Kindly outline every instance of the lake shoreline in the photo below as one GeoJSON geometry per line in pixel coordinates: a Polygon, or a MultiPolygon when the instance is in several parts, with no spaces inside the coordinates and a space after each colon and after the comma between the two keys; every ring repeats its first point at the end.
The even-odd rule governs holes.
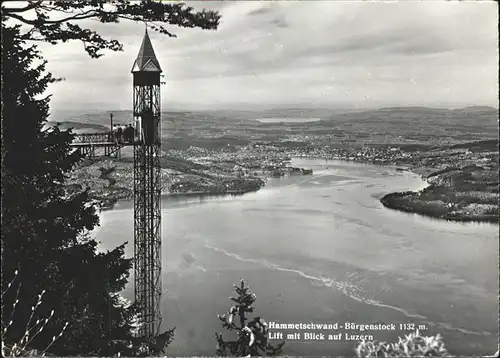
{"type": "MultiPolygon", "coordinates": [[[[484,222],[499,223],[498,196],[498,151],[492,141],[481,141],[452,146],[423,148],[388,145],[373,147],[351,148],[334,148],[331,153],[301,153],[299,149],[274,153],[268,148],[262,148],[265,156],[248,159],[237,154],[230,160],[213,157],[205,164],[200,164],[195,157],[179,157],[167,155],[162,159],[162,195],[187,196],[240,195],[258,190],[265,185],[265,180],[290,175],[309,175],[313,172],[303,168],[293,168],[289,162],[291,158],[308,159],[335,160],[381,166],[389,166],[400,172],[407,171],[418,175],[428,183],[427,187],[419,191],[389,192],[380,199],[383,206],[387,208],[449,221],[464,222],[484,222]]],[[[102,202],[101,210],[109,210],[119,201],[133,199],[133,174],[130,160],[108,160],[92,163],[94,173],[77,174],[73,183],[78,183],[83,179],[89,179],[92,197],[102,202]]]]}
{"type": "MultiPolygon", "coordinates": [[[[409,172],[415,174],[428,183],[427,187],[419,191],[391,192],[386,194],[379,200],[382,204],[386,208],[412,214],[417,214],[426,217],[448,221],[458,222],[499,223],[498,215],[474,215],[457,212],[452,210],[457,208],[457,203],[450,203],[454,198],[452,191],[447,195],[448,203],[442,200],[436,204],[433,196],[434,192],[439,189],[434,186],[429,180],[430,174],[422,174],[422,168],[413,168],[405,166],[400,166],[394,163],[375,163],[367,161],[343,159],[337,159],[316,157],[313,159],[328,160],[337,160],[352,163],[366,164],[393,168],[398,171],[403,172],[409,172]]],[[[161,197],[214,197],[239,196],[258,191],[264,186],[251,190],[237,190],[221,192],[205,191],[193,191],[170,193],[172,192],[162,192],[161,197]]],[[[99,211],[105,211],[112,210],[117,203],[133,200],[133,195],[111,197],[106,197],[105,205],[101,206],[99,211]]],[[[423,171],[429,172],[428,168],[423,171]]]]}
{"type": "MultiPolygon", "coordinates": [[[[418,191],[394,192],[388,193],[379,200],[387,208],[400,211],[448,221],[461,222],[474,222],[499,223],[498,166],[498,149],[488,141],[464,143],[459,146],[446,147],[429,150],[424,150],[414,157],[409,158],[407,153],[395,151],[379,158],[361,155],[354,150],[345,152],[333,159],[370,164],[393,166],[399,171],[409,171],[419,176],[428,183],[427,187],[418,191]]],[[[333,158],[318,156],[307,156],[327,160],[333,158]]]]}
{"type": "Polygon", "coordinates": [[[429,185],[419,191],[391,192],[382,197],[379,201],[387,208],[448,221],[461,222],[471,222],[499,224],[498,191],[487,187],[484,179],[480,178],[474,182],[475,186],[471,187],[470,182],[465,182],[461,179],[474,171],[481,172],[484,168],[472,165],[458,165],[453,172],[444,179],[440,174],[448,173],[441,170],[435,170],[429,174],[418,173],[420,168],[410,169],[412,173],[419,174],[429,185]]]}
{"type": "MultiPolygon", "coordinates": [[[[250,193],[256,192],[260,190],[260,189],[237,192],[239,191],[221,193],[217,193],[206,191],[208,192],[194,192],[174,193],[170,193],[166,192],[161,194],[161,198],[165,198],[174,197],[178,198],[191,197],[197,197],[201,198],[210,197],[224,197],[231,196],[236,197],[244,195],[250,193]]],[[[114,209],[115,205],[119,203],[128,202],[134,200],[133,195],[126,197],[121,197],[115,200],[112,205],[100,207],[100,211],[109,211],[114,209]]]]}
{"type": "MultiPolygon", "coordinates": [[[[265,184],[260,187],[250,190],[230,190],[223,192],[205,191],[169,192],[166,191],[161,193],[161,198],[176,197],[180,198],[187,197],[214,197],[241,196],[246,194],[258,192],[261,188],[265,187],[265,184]]],[[[401,172],[408,172],[419,175],[424,181],[426,177],[413,171],[409,168],[405,166],[401,166],[390,163],[375,163],[366,161],[352,160],[341,158],[327,158],[316,156],[314,157],[307,157],[307,159],[317,159],[321,160],[338,161],[348,163],[366,164],[381,167],[390,167],[401,172]]],[[[99,210],[104,211],[112,210],[117,203],[126,202],[133,200],[133,194],[126,196],[121,196],[112,199],[106,198],[110,201],[108,205],[102,206],[99,210]]],[[[298,168],[302,170],[303,175],[314,175],[312,170],[305,168],[298,168]]],[[[286,175],[276,176],[271,174],[264,182],[271,178],[278,179],[282,178],[286,175]]],[[[293,159],[304,159],[304,157],[296,156],[290,158],[293,159]]],[[[299,175],[297,174],[288,174],[291,175],[299,175]]]]}
{"type": "MultiPolygon", "coordinates": [[[[273,170],[264,178],[258,177],[229,178],[233,181],[231,186],[227,185],[209,186],[204,190],[199,190],[199,187],[193,190],[183,188],[176,185],[176,189],[181,189],[184,191],[175,191],[165,190],[165,183],[162,183],[163,189],[161,193],[161,197],[209,197],[238,196],[259,191],[265,185],[266,181],[272,178],[279,178],[287,176],[304,175],[313,175],[312,170],[303,168],[291,167],[288,166],[273,170]]],[[[124,170],[116,167],[109,166],[101,167],[99,169],[101,173],[98,177],[94,174],[92,179],[89,180],[92,198],[100,202],[99,211],[105,211],[112,210],[117,203],[133,200],[133,177],[129,175],[116,175],[116,171],[124,170]],[[101,183],[97,183],[100,179],[101,183]]],[[[187,186],[192,183],[188,179],[184,179],[183,183],[187,186]]],[[[81,189],[80,185],[72,184],[76,190],[81,189]]],[[[78,175],[75,180],[78,181],[78,175]]]]}

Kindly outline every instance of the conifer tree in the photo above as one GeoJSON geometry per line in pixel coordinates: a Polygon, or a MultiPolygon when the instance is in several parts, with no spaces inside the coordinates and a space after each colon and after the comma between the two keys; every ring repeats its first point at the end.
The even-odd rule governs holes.
{"type": "Polygon", "coordinates": [[[221,333],[215,333],[215,337],[217,342],[217,356],[236,356],[240,357],[253,356],[275,356],[282,354],[282,348],[285,342],[280,343],[275,346],[270,344],[267,336],[268,332],[267,323],[261,318],[257,316],[249,320],[246,314],[254,312],[254,304],[256,300],[256,295],[250,291],[250,287],[245,285],[244,281],[240,280],[240,285],[234,285],[238,297],[230,297],[234,304],[225,315],[217,315],[223,327],[224,328],[235,334],[235,339],[230,341],[225,341],[221,333]]]}

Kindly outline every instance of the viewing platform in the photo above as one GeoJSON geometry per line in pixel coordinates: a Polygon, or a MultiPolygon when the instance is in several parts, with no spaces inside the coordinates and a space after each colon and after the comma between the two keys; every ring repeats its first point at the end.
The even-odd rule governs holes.
{"type": "Polygon", "coordinates": [[[146,142],[148,146],[155,142],[154,141],[148,142],[148,137],[141,139],[136,135],[127,139],[123,134],[119,135],[115,132],[108,131],[108,132],[87,133],[75,134],[71,147],[72,147],[80,151],[84,155],[90,158],[94,158],[100,156],[105,156],[119,158],[121,154],[120,150],[124,147],[137,145],[146,142]]]}
{"type": "Polygon", "coordinates": [[[76,134],[72,143],[71,144],[72,147],[80,151],[80,153],[90,158],[94,158],[100,156],[105,156],[119,158],[121,154],[121,148],[127,146],[132,146],[140,141],[137,140],[131,141],[125,141],[121,138],[117,138],[116,134],[109,132],[101,132],[99,133],[88,133],[76,134]]]}

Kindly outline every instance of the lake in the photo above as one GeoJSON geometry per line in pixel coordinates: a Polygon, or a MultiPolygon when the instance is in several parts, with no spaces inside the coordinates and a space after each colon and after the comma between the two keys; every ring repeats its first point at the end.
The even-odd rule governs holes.
{"type": "MultiPolygon", "coordinates": [[[[394,324],[397,329],[381,331],[338,331],[343,332],[372,334],[376,340],[394,340],[407,333],[399,324],[420,325],[426,335],[441,334],[450,353],[457,355],[492,354],[497,350],[498,324],[498,259],[499,241],[497,225],[447,222],[404,213],[384,208],[378,199],[389,192],[421,189],[427,185],[417,175],[390,167],[335,161],[296,159],[291,165],[314,169],[314,175],[271,179],[261,191],[240,196],[203,198],[183,197],[165,197],[162,201],[163,271],[163,328],[177,327],[175,338],[167,353],[171,356],[206,356],[215,354],[214,331],[225,333],[215,315],[226,313],[231,305],[229,297],[235,294],[233,287],[243,277],[256,295],[256,314],[269,322],[287,323],[394,324]]],[[[113,248],[128,240],[126,255],[133,256],[133,202],[121,202],[112,210],[101,213],[101,225],[94,233],[104,248],[113,248]]],[[[283,353],[289,355],[353,355],[356,341],[319,341],[295,340],[287,340],[283,353]]],[[[133,299],[133,290],[130,286],[123,295],[133,299]]],[[[285,333],[306,331],[280,330],[285,333]]]]}
{"type": "Polygon", "coordinates": [[[302,123],[317,122],[321,121],[321,118],[302,118],[296,117],[298,118],[287,117],[289,118],[262,118],[256,119],[258,122],[263,123],[302,123]]]}

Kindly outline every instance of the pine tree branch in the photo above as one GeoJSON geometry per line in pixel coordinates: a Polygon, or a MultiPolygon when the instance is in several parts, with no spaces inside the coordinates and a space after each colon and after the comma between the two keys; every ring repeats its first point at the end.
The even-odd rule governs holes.
{"type": "MultiPolygon", "coordinates": [[[[44,0],[40,0],[35,2],[30,2],[30,4],[24,7],[20,8],[3,8],[2,10],[4,14],[6,14],[10,15],[13,13],[25,12],[36,8],[42,5],[43,1],[44,0]]],[[[1,2],[4,3],[5,3],[5,1],[1,2]]]]}
{"type": "Polygon", "coordinates": [[[60,24],[73,20],[78,20],[89,19],[100,15],[93,10],[88,10],[88,11],[61,19],[57,20],[46,20],[38,18],[35,20],[30,20],[23,17],[13,13],[7,15],[11,17],[28,25],[39,26],[47,25],[60,24]]]}

